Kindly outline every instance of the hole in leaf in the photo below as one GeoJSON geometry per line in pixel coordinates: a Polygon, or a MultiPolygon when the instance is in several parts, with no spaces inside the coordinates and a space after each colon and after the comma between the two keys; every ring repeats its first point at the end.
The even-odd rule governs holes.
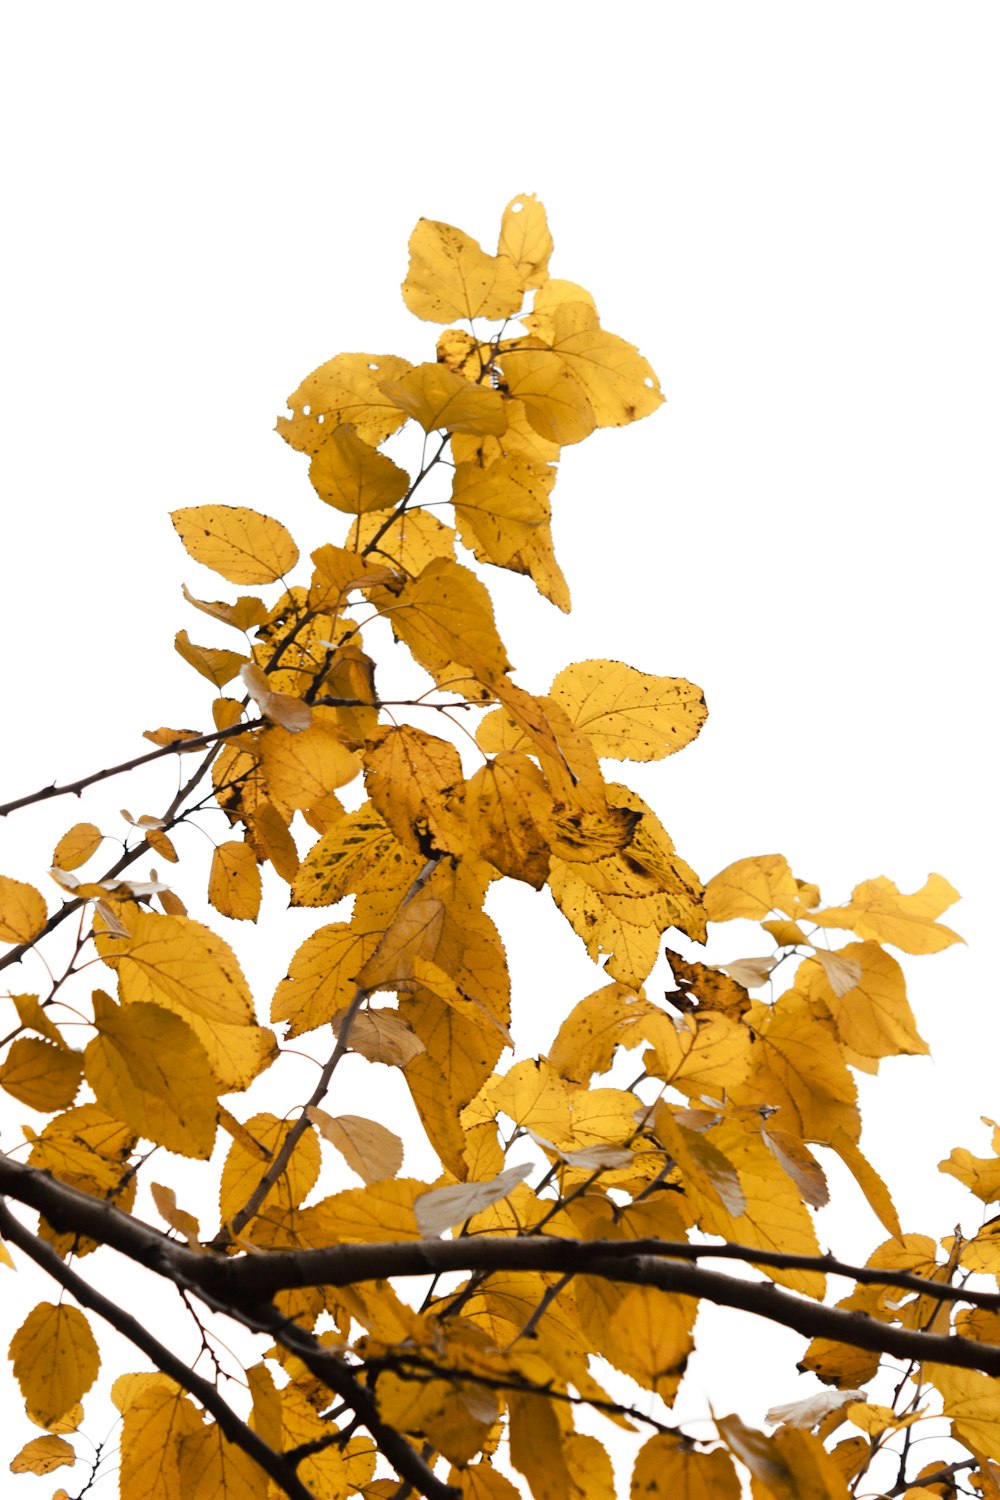
{"type": "Polygon", "coordinates": [[[511,206],[511,211],[514,213],[519,213],[522,209],[524,204],[520,201],[516,201],[511,206]]]}
{"type": "Polygon", "coordinates": [[[654,382],[651,377],[646,377],[645,382],[646,387],[653,388],[654,382]]]}
{"type": "Polygon", "coordinates": [[[308,417],[311,413],[311,408],[309,404],[305,404],[302,409],[302,415],[308,417]]]}
{"type": "Polygon", "coordinates": [[[368,365],[369,370],[376,371],[380,368],[377,362],[370,362],[368,365]]]}

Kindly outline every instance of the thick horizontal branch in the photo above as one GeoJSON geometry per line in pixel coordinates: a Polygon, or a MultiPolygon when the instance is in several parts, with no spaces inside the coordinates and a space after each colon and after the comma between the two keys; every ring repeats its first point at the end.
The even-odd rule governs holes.
{"type": "Polygon", "coordinates": [[[90,1309],[116,1329],[147,1357],[157,1369],[195,1397],[214,1418],[227,1439],[250,1456],[290,1500],[315,1500],[314,1496],[298,1478],[293,1467],[232,1411],[214,1386],[177,1357],[130,1314],[92,1287],[63,1261],[53,1247],[27,1230],[0,1199],[0,1234],[44,1270],[82,1306],[90,1309]]]}
{"type": "Polygon", "coordinates": [[[691,1264],[700,1258],[734,1258],[746,1263],[837,1274],[862,1283],[899,1287],[934,1299],[997,1308],[999,1295],[956,1288],[909,1274],[854,1266],[825,1257],[770,1254],[748,1246],[708,1246],[658,1241],[579,1241],[546,1236],[488,1237],[333,1246],[325,1249],[227,1257],[193,1252],[105,1201],[89,1197],[43,1173],[0,1156],[0,1191],[41,1211],[53,1226],[92,1237],[165,1277],[206,1296],[213,1306],[240,1318],[244,1309],[265,1306],[279,1290],[309,1286],[345,1286],[376,1279],[481,1271],[524,1270],[595,1276],[619,1283],[651,1286],[752,1313],[811,1338],[820,1337],[907,1359],[926,1360],[1000,1376],[1000,1347],[953,1335],[939,1335],[899,1328],[863,1313],[830,1307],[789,1293],[765,1282],[740,1279],[691,1264]]]}

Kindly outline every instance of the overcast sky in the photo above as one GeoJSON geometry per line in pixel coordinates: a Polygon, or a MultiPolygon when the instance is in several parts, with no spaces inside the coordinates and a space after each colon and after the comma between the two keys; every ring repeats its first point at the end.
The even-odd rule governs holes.
{"type": "MultiPolygon", "coordinates": [[[[986,1151],[979,1115],[996,1113],[994,688],[1000,224],[996,207],[1000,14],[993,3],[725,3],[507,7],[479,5],[60,4],[9,10],[0,65],[5,134],[3,594],[7,623],[4,795],[138,753],[142,728],[202,721],[211,695],[171,650],[174,631],[199,623],[179,595],[194,573],[166,520],[169,508],[212,501],[253,506],[283,519],[306,549],[337,536],[337,518],[314,499],[302,461],[272,431],[287,394],[321,361],[345,349],[428,358],[435,331],[410,317],[398,296],[409,232],[420,215],[455,223],[493,248],[503,204],[527,190],[546,202],[556,247],[552,270],[593,290],[605,326],[638,344],[657,370],[669,403],[654,418],[566,452],[554,498],[556,546],[575,598],[566,620],[518,580],[498,580],[499,624],[525,685],[540,692],[565,661],[604,655],[701,683],[712,714],[699,742],[676,758],[630,775],[703,877],[742,855],[780,851],[833,902],[879,873],[911,891],[938,869],[966,898],[949,916],[969,946],[908,964],[916,1012],[937,1060],[891,1062],[866,1100],[865,1140],[916,1230],[947,1233],[967,1201],[934,1164],[957,1143],[986,1151]]],[[[529,894],[513,899],[515,1007],[530,1049],[546,1045],[562,1011],[600,980],[560,920],[529,894]]],[[[100,817],[135,796],[116,787],[82,808],[66,801],[0,826],[0,869],[39,881],[53,840],[79,816],[100,817]]],[[[882,1233],[851,1187],[822,1227],[834,1249],[865,1255],[882,1233]]],[[[263,1003],[288,957],[256,933],[249,945],[263,1003]]],[[[766,951],[759,937],[722,933],[714,957],[766,951]]]]}

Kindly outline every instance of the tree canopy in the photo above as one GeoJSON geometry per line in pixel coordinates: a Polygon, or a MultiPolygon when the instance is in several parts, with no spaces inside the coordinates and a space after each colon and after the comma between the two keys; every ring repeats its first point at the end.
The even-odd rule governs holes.
{"type": "MultiPolygon", "coordinates": [[[[632,1444],[631,1496],[736,1497],[748,1479],[758,1500],[841,1500],[891,1476],[886,1494],[1000,1493],[1000,1236],[992,1220],[970,1235],[904,1230],[885,1181],[864,1152],[856,1079],[892,1057],[926,1053],[896,952],[929,956],[959,940],[941,919],[958,895],[938,873],[912,894],[879,875],[833,905],[774,852],[738,859],[703,883],[652,808],[613,772],[613,762],[656,762],[692,745],[707,715],[702,689],[655,662],[573,661],[540,693],[516,682],[489,594],[490,569],[517,573],[562,612],[571,598],[553,549],[552,502],[562,449],[654,414],[663,399],[652,367],[632,343],[603,327],[591,292],[548,273],[553,245],[542,204],[521,194],[504,209],[495,254],[450,225],[422,219],[410,238],[405,307],[441,330],[422,364],[389,354],[339,353],[302,380],[277,424],[334,522],[331,539],[304,559],[282,519],[233,504],[190,504],[171,516],[186,557],[233,586],[222,600],[183,590],[202,623],[177,633],[175,651],[212,689],[188,727],[152,726],[140,755],[6,802],[4,816],[161,761],[177,768],[177,790],[115,829],[79,820],[58,840],[45,881],[0,876],[0,967],[12,968],[0,1076],[9,1116],[0,1163],[0,1255],[51,1277],[51,1297],[26,1310],[9,1358],[36,1436],[12,1458],[13,1472],[43,1475],[75,1464],[73,1500],[93,1485],[118,1445],[121,1500],[326,1500],[418,1494],[434,1500],[615,1496],[612,1460],[632,1444]],[[692,1434],[671,1416],[705,1302],[794,1330],[819,1393],[773,1412],[770,1434],[719,1412],[692,1434]],[[537,1057],[516,1052],[518,1012],[490,890],[505,879],[539,892],[538,925],[565,920],[600,970],[592,994],[556,996],[550,1045],[537,1057]],[[851,1173],[885,1233],[863,1267],[822,1251],[812,1212],[829,1201],[824,1150],[851,1173]],[[98,1378],[105,1327],[134,1345],[136,1367],[111,1371],[119,1425],[110,1445],[83,1407],[98,1378]],[[236,951],[240,923],[261,922],[287,950],[274,995],[255,997],[236,951]],[[714,926],[754,922],[769,956],[714,963],[699,955],[714,926]],[[344,1069],[366,1070],[367,1115],[343,1107],[344,1069]],[[306,936],[281,922],[281,890],[291,908],[317,910],[306,936]],[[409,1105],[398,1119],[384,1105],[389,1074],[404,1081],[409,1105]],[[115,1288],[122,1257],[145,1288],[141,1305],[115,1288]],[[150,1328],[157,1299],[179,1310],[171,1339],[150,1328]],[[208,834],[207,924],[204,862],[178,831],[208,834]],[[926,1458],[912,1453],[914,1424],[935,1421],[926,1458]],[[413,684],[401,696],[379,690],[385,675],[413,684]]],[[[983,1205],[1000,1200],[1000,1126],[986,1157],[959,1146],[942,1165],[983,1205]]]]}

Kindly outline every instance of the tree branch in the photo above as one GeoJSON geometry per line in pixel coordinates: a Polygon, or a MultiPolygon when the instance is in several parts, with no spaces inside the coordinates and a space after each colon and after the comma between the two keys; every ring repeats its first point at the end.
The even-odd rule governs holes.
{"type": "Polygon", "coordinates": [[[271,1304],[267,1303],[247,1310],[254,1326],[271,1334],[274,1340],[299,1358],[311,1372],[350,1406],[369,1433],[381,1453],[396,1470],[399,1476],[428,1500],[461,1500],[460,1492],[440,1479],[400,1432],[381,1421],[373,1393],[360,1383],[351,1367],[343,1359],[324,1347],[309,1333],[291,1322],[271,1304]]]}
{"type": "Polygon", "coordinates": [[[78,1274],[65,1264],[52,1246],[30,1233],[10,1211],[5,1202],[0,1198],[0,1233],[69,1292],[80,1305],[91,1309],[131,1342],[161,1371],[196,1398],[213,1417],[227,1439],[248,1454],[291,1500],[316,1500],[312,1494],[298,1478],[293,1468],[232,1410],[211,1383],[188,1366],[155,1338],[137,1320],[84,1281],[78,1274]]]}
{"type": "Polygon", "coordinates": [[[262,726],[267,722],[263,717],[219,730],[215,730],[195,737],[179,739],[109,768],[104,769],[60,786],[54,784],[0,806],[0,818],[24,807],[67,795],[79,795],[89,786],[125,773],[171,754],[192,751],[221,741],[262,726]]]}

